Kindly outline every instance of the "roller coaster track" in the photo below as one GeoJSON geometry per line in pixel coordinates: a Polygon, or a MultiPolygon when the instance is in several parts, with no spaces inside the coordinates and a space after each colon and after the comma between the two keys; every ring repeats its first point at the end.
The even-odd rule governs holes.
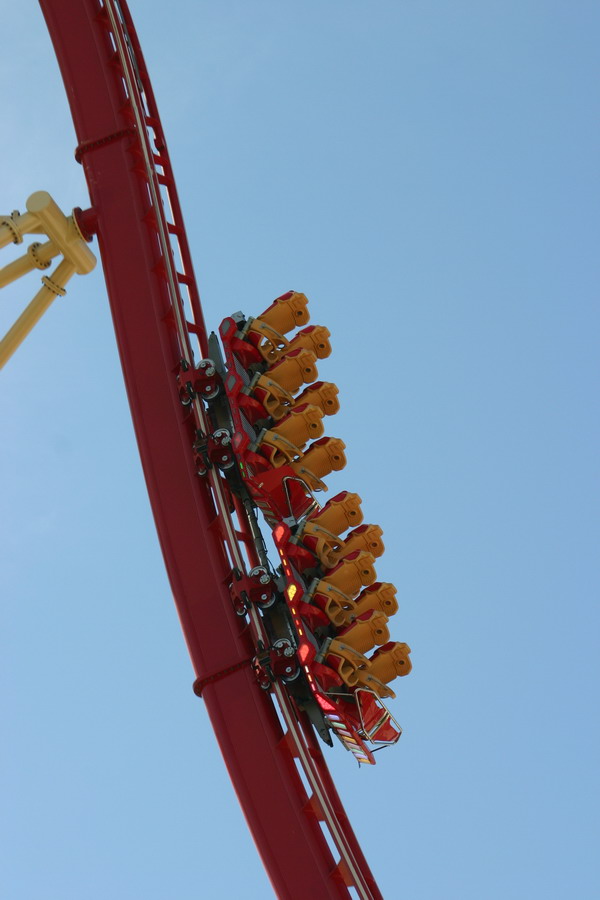
{"type": "Polygon", "coordinates": [[[207,357],[207,336],[168,153],[150,82],[131,17],[125,3],[114,0],[40,0],[65,84],[78,140],[76,157],[84,167],[92,205],[81,217],[82,226],[97,236],[131,411],[153,512],[178,612],[203,698],[238,797],[278,898],[380,898],[380,893],[343,808],[311,726],[278,681],[270,694],[259,689],[249,662],[259,641],[269,644],[259,612],[251,609],[249,623],[235,614],[227,585],[232,568],[245,569],[243,549],[252,565],[256,563],[252,522],[239,502],[235,511],[222,474],[213,468],[206,479],[198,478],[190,448],[195,433],[210,431],[205,408],[197,397],[187,409],[180,402],[176,377],[181,365],[194,365],[195,352],[207,357]]]}

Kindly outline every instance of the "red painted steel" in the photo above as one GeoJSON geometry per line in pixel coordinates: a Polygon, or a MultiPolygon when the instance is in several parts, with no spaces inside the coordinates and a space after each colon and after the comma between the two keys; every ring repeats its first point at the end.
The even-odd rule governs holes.
{"type": "MultiPolygon", "coordinates": [[[[217,474],[211,482],[197,477],[190,444],[203,414],[201,407],[187,410],[180,404],[176,376],[182,358],[193,364],[192,345],[197,337],[203,355],[206,345],[200,305],[167,151],[139,46],[126,6],[111,0],[40,0],[62,73],[79,142],[79,156],[85,170],[94,216],[118,345],[142,463],[165,562],[196,676],[201,678],[241,662],[253,653],[252,631],[260,636],[260,618],[255,616],[250,628],[234,613],[227,585],[232,563],[243,565],[235,533],[246,526],[229,522],[227,488],[217,474]],[[159,193],[166,191],[173,217],[167,221],[159,193]]],[[[375,900],[381,896],[346,816],[310,726],[300,721],[291,701],[280,684],[274,690],[288,732],[282,730],[271,696],[258,688],[249,666],[205,686],[202,695],[244,813],[276,893],[280,898],[340,898],[352,896],[347,885],[354,885],[355,895],[375,900]],[[318,821],[322,818],[339,855],[333,857],[318,821]],[[299,760],[313,792],[309,798],[296,769],[299,760]]]]}

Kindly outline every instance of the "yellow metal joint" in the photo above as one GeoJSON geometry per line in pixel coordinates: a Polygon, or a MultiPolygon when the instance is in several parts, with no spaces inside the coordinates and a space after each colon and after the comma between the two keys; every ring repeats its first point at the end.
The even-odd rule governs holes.
{"type": "Polygon", "coordinates": [[[11,328],[0,342],[0,369],[6,363],[47,310],[56,296],[65,296],[66,290],[65,285],[74,274],[87,274],[96,266],[96,257],[88,247],[75,215],[66,216],[46,191],[37,191],[30,196],[26,202],[27,213],[21,214],[15,210],[9,215],[0,216],[0,248],[12,243],[21,245],[25,234],[44,234],[50,239],[43,243],[34,241],[22,256],[0,269],[0,288],[6,286],[34,269],[47,270],[55,257],[63,256],[53,272],[42,277],[42,287],[11,328]]]}

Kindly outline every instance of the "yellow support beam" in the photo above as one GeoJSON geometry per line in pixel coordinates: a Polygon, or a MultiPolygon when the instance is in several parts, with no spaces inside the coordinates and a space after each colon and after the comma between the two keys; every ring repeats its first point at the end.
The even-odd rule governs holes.
{"type": "Polygon", "coordinates": [[[13,211],[10,215],[6,215],[0,216],[0,249],[11,243],[20,244],[23,240],[23,235],[33,233],[38,234],[44,232],[34,214],[29,213],[21,214],[17,211],[13,211]]]}
{"type": "Polygon", "coordinates": [[[4,337],[0,342],[0,368],[3,368],[6,363],[35,326],[57,296],[62,296],[66,293],[65,285],[76,271],[74,266],[69,260],[62,260],[51,277],[42,277],[43,285],[34,298],[4,337]]]}
{"type": "Polygon", "coordinates": [[[65,285],[74,274],[87,274],[96,266],[96,258],[87,245],[74,217],[65,215],[46,191],[38,191],[31,195],[26,202],[27,212],[23,214],[16,211],[7,216],[0,216],[0,248],[10,243],[21,244],[25,234],[45,234],[50,239],[44,244],[36,242],[29,246],[26,253],[0,270],[0,288],[35,269],[47,269],[54,257],[61,255],[63,259],[51,275],[42,277],[42,287],[0,343],[0,369],[4,366],[52,303],[56,296],[62,296],[66,293],[65,285]]]}
{"type": "Polygon", "coordinates": [[[58,247],[62,255],[72,263],[77,274],[86,274],[94,269],[96,262],[96,258],[87,245],[77,226],[73,216],[66,217],[48,193],[44,191],[37,191],[29,197],[26,204],[28,212],[35,216],[44,232],[58,247]]]}
{"type": "Polygon", "coordinates": [[[2,288],[36,268],[41,269],[47,269],[50,265],[52,259],[60,253],[60,250],[53,241],[49,241],[43,244],[35,242],[28,247],[25,254],[4,267],[0,269],[0,288],[2,288]]]}

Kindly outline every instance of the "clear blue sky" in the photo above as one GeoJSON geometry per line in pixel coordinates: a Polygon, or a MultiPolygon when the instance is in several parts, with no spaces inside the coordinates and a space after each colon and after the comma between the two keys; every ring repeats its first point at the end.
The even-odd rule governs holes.
{"type": "MultiPolygon", "coordinates": [[[[359,770],[340,746],[326,755],[385,897],[418,900],[590,900],[598,896],[598,401],[599,19],[597,3],[320,0],[206,3],[173,0],[164,19],[155,1],[131,3],[165,126],[208,322],[215,326],[230,311],[258,312],[291,287],[310,297],[313,322],[329,326],[335,351],[319,373],[340,385],[342,408],[328,432],[346,440],[349,465],[331,481],[331,490],[358,490],[368,519],[383,525],[387,550],[378,567],[379,578],[397,583],[400,603],[392,634],[413,646],[414,673],[399,684],[394,711],[406,730],[398,748],[380,754],[376,768],[359,770]]],[[[7,900],[154,900],[272,896],[224,769],[201,702],[191,694],[192,672],[163,567],[135,448],[100,268],[75,282],[2,375],[1,670],[2,691],[0,893],[7,900]]],[[[22,208],[31,191],[47,188],[66,209],[88,202],[64,92],[39,8],[32,0],[3,5],[1,209],[22,208]]],[[[35,275],[1,298],[2,324],[8,325],[38,282],[35,275]]]]}

